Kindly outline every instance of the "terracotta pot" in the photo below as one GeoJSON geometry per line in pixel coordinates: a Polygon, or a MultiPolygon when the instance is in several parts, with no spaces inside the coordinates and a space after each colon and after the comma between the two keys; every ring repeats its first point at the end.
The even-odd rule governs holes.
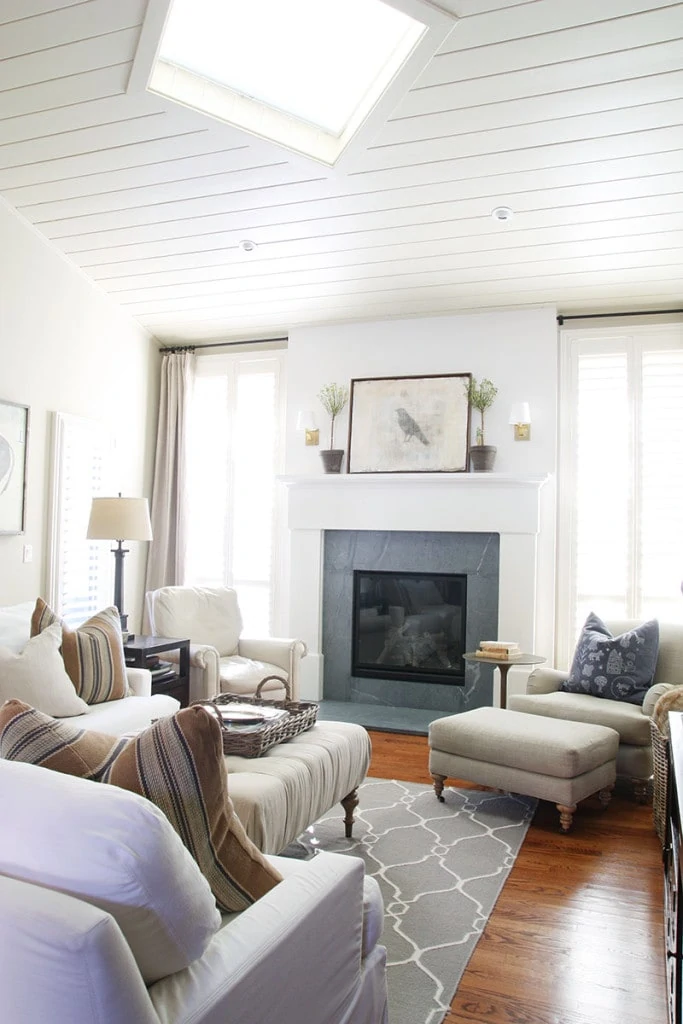
{"type": "Polygon", "coordinates": [[[480,472],[493,470],[497,449],[495,446],[483,445],[475,445],[470,448],[470,470],[474,472],[480,472]]]}
{"type": "Polygon", "coordinates": [[[344,450],[340,449],[330,449],[328,450],[321,450],[319,454],[322,460],[325,473],[340,473],[344,454],[344,450]]]}

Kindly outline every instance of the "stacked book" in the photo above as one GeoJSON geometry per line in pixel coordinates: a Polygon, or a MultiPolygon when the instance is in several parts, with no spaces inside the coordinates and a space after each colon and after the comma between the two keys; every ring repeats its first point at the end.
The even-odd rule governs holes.
{"type": "Polygon", "coordinates": [[[158,684],[169,681],[175,678],[177,674],[176,669],[173,663],[159,659],[158,657],[148,657],[146,660],[146,666],[151,672],[153,684],[158,684]]]}
{"type": "Polygon", "coordinates": [[[475,653],[477,657],[499,661],[513,660],[522,653],[518,643],[505,641],[481,641],[478,649],[475,653]]]}

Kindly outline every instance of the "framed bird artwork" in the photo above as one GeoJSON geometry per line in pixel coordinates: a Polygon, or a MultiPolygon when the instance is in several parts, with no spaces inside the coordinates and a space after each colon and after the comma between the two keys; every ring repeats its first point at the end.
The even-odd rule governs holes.
{"type": "Polygon", "coordinates": [[[348,473],[449,472],[467,472],[470,426],[470,408],[466,389],[471,379],[471,373],[458,373],[401,377],[361,378],[351,380],[349,424],[348,473]]]}

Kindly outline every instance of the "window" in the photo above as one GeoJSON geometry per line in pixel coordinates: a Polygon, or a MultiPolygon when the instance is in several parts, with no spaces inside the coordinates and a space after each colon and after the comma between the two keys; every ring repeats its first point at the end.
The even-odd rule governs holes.
{"type": "Polygon", "coordinates": [[[110,550],[111,544],[85,539],[93,496],[109,494],[108,477],[113,451],[113,438],[100,423],[56,412],[53,416],[53,476],[49,565],[48,598],[51,606],[71,627],[80,624],[92,614],[112,603],[112,576],[113,560],[110,550]]]}
{"type": "Polygon", "coordinates": [[[276,538],[280,519],[276,499],[275,478],[281,467],[282,408],[281,383],[283,372],[283,354],[210,356],[198,359],[194,392],[190,405],[188,439],[188,539],[186,585],[227,585],[236,588],[246,635],[270,635],[277,584],[276,564],[278,549],[276,538]]]}
{"type": "Polygon", "coordinates": [[[590,610],[604,618],[657,618],[661,621],[680,621],[683,611],[681,584],[683,577],[683,328],[673,325],[599,332],[563,331],[565,421],[562,430],[558,595],[558,654],[565,665],[569,661],[577,633],[590,610]]]}

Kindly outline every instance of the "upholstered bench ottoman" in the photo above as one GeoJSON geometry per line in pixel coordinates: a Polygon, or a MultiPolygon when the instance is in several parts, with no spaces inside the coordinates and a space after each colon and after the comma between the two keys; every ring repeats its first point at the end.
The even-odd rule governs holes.
{"type": "Polygon", "coordinates": [[[444,784],[448,777],[461,779],[554,802],[559,810],[561,831],[569,831],[578,802],[597,792],[604,807],[608,804],[616,777],[616,758],[619,736],[616,730],[603,726],[542,717],[504,709],[484,707],[433,721],[429,726],[430,768],[437,797],[442,801],[444,784]]]}
{"type": "Polygon", "coordinates": [[[302,833],[310,825],[339,802],[343,805],[345,834],[350,838],[353,822],[353,813],[358,802],[356,790],[365,777],[370,763],[371,747],[369,735],[363,727],[350,723],[324,721],[288,741],[274,746],[257,759],[228,755],[225,759],[228,772],[228,790],[236,811],[249,836],[263,853],[278,854],[302,833]]]}

